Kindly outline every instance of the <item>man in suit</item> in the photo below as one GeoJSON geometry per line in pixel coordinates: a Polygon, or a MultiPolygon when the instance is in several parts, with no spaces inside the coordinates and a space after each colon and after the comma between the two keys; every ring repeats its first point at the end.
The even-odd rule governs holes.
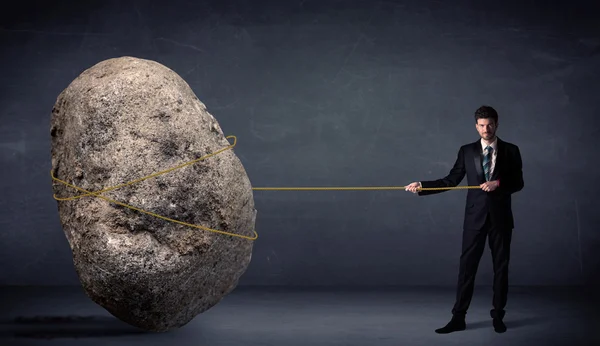
{"type": "Polygon", "coordinates": [[[498,125],[498,114],[492,107],[482,106],[475,111],[476,128],[481,138],[473,143],[463,145],[459,150],[455,164],[446,177],[436,180],[410,183],[404,190],[423,196],[439,193],[449,190],[421,190],[421,188],[437,188],[456,187],[467,175],[468,185],[481,187],[478,189],[468,189],[464,218],[462,242],[456,299],[452,312],[453,316],[447,325],[435,331],[441,334],[466,329],[465,317],[472,298],[476,273],[488,237],[493,261],[494,278],[493,283],[493,308],[490,312],[495,332],[501,333],[507,331],[503,321],[507,299],[508,283],[508,273],[511,238],[514,223],[511,205],[511,195],[521,190],[524,186],[521,155],[518,146],[504,141],[496,136],[498,125]]]}

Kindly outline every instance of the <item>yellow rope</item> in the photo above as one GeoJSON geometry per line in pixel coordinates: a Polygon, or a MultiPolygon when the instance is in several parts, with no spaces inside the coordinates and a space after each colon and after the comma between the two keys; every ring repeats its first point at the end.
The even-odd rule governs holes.
{"type": "MultiPolygon", "coordinates": [[[[284,191],[288,190],[299,191],[320,191],[343,190],[404,190],[407,186],[375,186],[371,187],[271,187],[253,188],[253,190],[264,191],[284,191]]],[[[427,188],[417,188],[417,190],[441,190],[464,189],[469,189],[480,188],[480,186],[458,186],[456,187],[427,188]]]]}
{"type": "MultiPolygon", "coordinates": [[[[166,170],[119,185],[94,192],[88,191],[57,178],[53,174],[52,169],[50,173],[53,180],[60,182],[79,191],[84,192],[84,194],[70,197],[60,198],[54,194],[53,198],[59,201],[66,201],[89,196],[93,196],[101,198],[109,202],[169,221],[187,226],[221,234],[252,240],[258,239],[258,234],[254,231],[254,236],[251,237],[209,228],[203,226],[187,223],[169,218],[125,204],[100,195],[100,194],[152,178],[192,164],[218,154],[226,150],[232,149],[237,143],[237,137],[228,135],[227,139],[234,138],[234,143],[213,153],[204,156],[197,159],[166,170]]],[[[387,186],[377,187],[372,187],[255,187],[251,190],[262,191],[282,191],[286,190],[301,191],[305,191],[309,190],[314,191],[351,190],[404,190],[405,186],[387,186]]],[[[455,187],[433,188],[418,188],[418,190],[444,190],[461,189],[480,188],[480,186],[459,186],[455,187]]]]}

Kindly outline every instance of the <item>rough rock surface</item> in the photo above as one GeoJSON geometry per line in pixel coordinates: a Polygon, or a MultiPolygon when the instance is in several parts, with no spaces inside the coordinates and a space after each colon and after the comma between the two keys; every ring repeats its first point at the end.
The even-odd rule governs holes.
{"type": "MultiPolygon", "coordinates": [[[[90,196],[57,202],[60,220],[72,250],[75,267],[85,292],[92,300],[123,321],[145,330],[165,331],[183,326],[199,314],[214,306],[237,286],[251,259],[253,240],[216,233],[171,222],[117,205],[97,197],[90,196]]],[[[103,61],[84,71],[59,95],[52,111],[51,132],[52,173],[57,178],[89,191],[97,191],[150,175],[196,159],[230,145],[217,122],[183,79],[173,71],[157,62],[130,57],[122,57],[103,61]]],[[[241,163],[233,151],[229,149],[212,157],[156,177],[105,193],[105,197],[176,220],[246,236],[253,236],[256,214],[250,181],[241,163]]],[[[57,198],[81,195],[79,191],[53,180],[53,188],[57,198]]]]}

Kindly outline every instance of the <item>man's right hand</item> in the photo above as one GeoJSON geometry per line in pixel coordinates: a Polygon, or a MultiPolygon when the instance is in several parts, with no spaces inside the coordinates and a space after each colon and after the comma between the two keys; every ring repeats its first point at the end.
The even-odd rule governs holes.
{"type": "Polygon", "coordinates": [[[408,191],[413,193],[417,193],[420,188],[422,188],[422,186],[420,182],[413,182],[405,187],[405,191],[408,191]]]}

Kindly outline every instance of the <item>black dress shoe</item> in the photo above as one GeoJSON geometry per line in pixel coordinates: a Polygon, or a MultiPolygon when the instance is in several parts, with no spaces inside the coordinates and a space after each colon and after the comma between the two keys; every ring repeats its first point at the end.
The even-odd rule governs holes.
{"type": "Polygon", "coordinates": [[[435,330],[436,333],[441,334],[446,334],[451,333],[457,331],[461,331],[466,329],[466,324],[464,319],[458,318],[452,318],[452,320],[445,326],[441,328],[435,330]]]}
{"type": "Polygon", "coordinates": [[[504,333],[507,329],[506,325],[505,325],[501,319],[496,318],[494,319],[493,320],[493,325],[495,332],[500,333],[504,333]]]}

